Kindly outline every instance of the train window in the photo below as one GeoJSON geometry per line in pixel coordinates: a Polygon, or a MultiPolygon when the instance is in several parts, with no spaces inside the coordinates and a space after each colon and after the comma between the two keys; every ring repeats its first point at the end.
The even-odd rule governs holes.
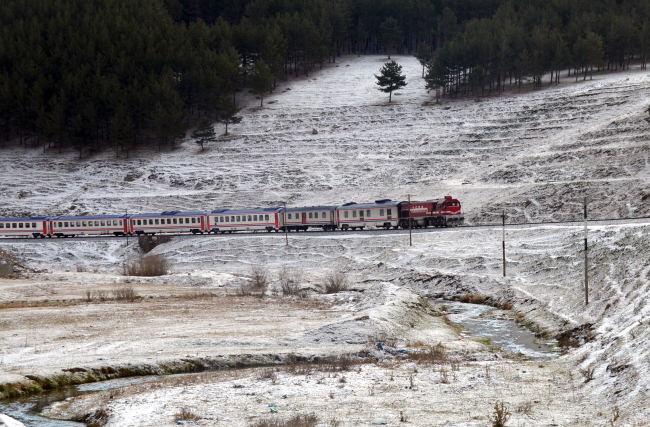
{"type": "Polygon", "coordinates": [[[171,220],[169,217],[167,220],[167,224],[171,224],[171,220]]]}
{"type": "Polygon", "coordinates": [[[309,218],[312,219],[313,217],[313,213],[310,212],[309,214],[309,218]]]}
{"type": "Polygon", "coordinates": [[[230,220],[231,222],[235,222],[235,216],[230,216],[230,220]]]}
{"type": "Polygon", "coordinates": [[[366,213],[366,217],[371,217],[371,210],[367,210],[366,213]]]}
{"type": "Polygon", "coordinates": [[[68,222],[64,222],[64,227],[69,227],[69,223],[68,222]]]}
{"type": "Polygon", "coordinates": [[[252,220],[252,216],[250,215],[248,215],[248,221],[251,222],[252,220]]]}
{"type": "Polygon", "coordinates": [[[292,219],[292,215],[290,212],[288,215],[288,219],[292,219]]]}
{"type": "Polygon", "coordinates": [[[83,227],[87,227],[87,222],[85,221],[83,221],[82,224],[83,227]]]}
{"type": "Polygon", "coordinates": [[[268,221],[269,221],[269,215],[265,215],[265,220],[268,221]]]}
{"type": "Polygon", "coordinates": [[[104,227],[106,226],[105,221],[101,221],[100,224],[103,228],[104,227]]]}
{"type": "Polygon", "coordinates": [[[0,228],[4,228],[4,223],[0,223],[0,228]]]}
{"type": "Polygon", "coordinates": [[[380,209],[380,216],[383,217],[384,215],[384,209],[380,209]]]}
{"type": "Polygon", "coordinates": [[[177,224],[177,220],[175,217],[173,220],[173,224],[177,224]]]}
{"type": "Polygon", "coordinates": [[[25,228],[30,228],[30,223],[25,223],[25,228]]]}
{"type": "Polygon", "coordinates": [[[159,225],[159,219],[155,219],[154,221],[155,225],[159,225]]]}
{"type": "MultiPolygon", "coordinates": [[[[225,222],[230,222],[230,217],[228,216],[225,217],[225,222]]],[[[223,217],[222,218],[223,220],[223,217]]]]}
{"type": "Polygon", "coordinates": [[[123,225],[122,220],[119,220],[119,225],[122,226],[123,225]]]}
{"type": "Polygon", "coordinates": [[[344,211],[344,217],[347,218],[348,218],[348,211],[344,211]]]}
{"type": "Polygon", "coordinates": [[[239,222],[241,221],[241,217],[240,216],[236,216],[236,221],[239,222]]]}
{"type": "Polygon", "coordinates": [[[355,210],[351,212],[353,213],[352,214],[353,218],[356,218],[357,216],[357,211],[355,210]]]}
{"type": "Polygon", "coordinates": [[[190,222],[190,218],[185,218],[185,224],[189,224],[190,222]]]}
{"type": "Polygon", "coordinates": [[[325,219],[326,217],[326,212],[322,212],[322,216],[321,217],[325,219]]]}
{"type": "Polygon", "coordinates": [[[253,215],[253,221],[257,221],[258,220],[258,216],[257,215],[253,215]]]}
{"type": "Polygon", "coordinates": [[[224,222],[224,217],[219,217],[219,222],[224,222]]]}
{"type": "Polygon", "coordinates": [[[37,223],[32,223],[32,228],[36,228],[37,227],[37,223]]]}
{"type": "Polygon", "coordinates": [[[59,222],[58,225],[58,227],[63,227],[63,223],[61,222],[59,222]]]}
{"type": "Polygon", "coordinates": [[[392,214],[392,209],[387,209],[387,215],[391,216],[392,214]]]}
{"type": "Polygon", "coordinates": [[[94,221],[94,226],[97,227],[99,226],[99,221],[94,221]]]}
{"type": "Polygon", "coordinates": [[[13,223],[12,226],[12,228],[17,228],[17,223],[13,223]]]}

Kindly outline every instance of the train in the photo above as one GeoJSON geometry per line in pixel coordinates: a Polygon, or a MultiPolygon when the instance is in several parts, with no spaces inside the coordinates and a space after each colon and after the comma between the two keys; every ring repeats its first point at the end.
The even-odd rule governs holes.
{"type": "Polygon", "coordinates": [[[152,235],[164,233],[190,233],[194,234],[263,231],[270,232],[291,231],[298,232],[316,228],[324,231],[403,228],[452,227],[463,225],[464,221],[460,202],[449,195],[439,200],[419,202],[395,201],[388,199],[377,200],[371,203],[360,203],[352,202],[336,206],[318,206],[287,208],[275,207],[248,209],[218,209],[210,211],[168,211],[157,213],[147,213],[116,215],[50,216],[37,216],[25,218],[0,218],[0,237],[29,237],[40,238],[112,235],[116,236],[139,235],[152,235]]]}

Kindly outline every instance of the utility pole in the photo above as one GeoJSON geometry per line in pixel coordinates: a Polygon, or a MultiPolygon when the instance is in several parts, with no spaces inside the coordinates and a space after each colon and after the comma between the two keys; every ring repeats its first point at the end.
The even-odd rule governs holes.
{"type": "Polygon", "coordinates": [[[409,228],[409,245],[412,246],[412,226],[411,211],[412,205],[411,207],[410,193],[408,196],[409,212],[408,216],[409,228]]]}
{"type": "Polygon", "coordinates": [[[286,224],[286,202],[283,202],[284,207],[283,220],[283,225],[285,233],[285,238],[286,246],[288,246],[288,228],[286,224]]]}
{"type": "Polygon", "coordinates": [[[589,304],[588,283],[588,240],[587,217],[587,199],[585,196],[584,201],[584,252],[585,250],[584,269],[585,303],[587,305],[589,304]]]}
{"type": "Polygon", "coordinates": [[[503,211],[502,216],[502,222],[503,226],[502,227],[502,246],[503,266],[503,277],[506,277],[506,265],[505,244],[505,211],[503,211]]]}

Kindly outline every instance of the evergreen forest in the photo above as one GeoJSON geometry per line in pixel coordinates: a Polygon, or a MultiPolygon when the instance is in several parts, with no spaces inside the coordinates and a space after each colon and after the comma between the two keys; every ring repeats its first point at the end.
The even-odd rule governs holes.
{"type": "Polygon", "coordinates": [[[473,96],[529,81],[535,85],[559,83],[561,78],[587,78],[600,69],[626,69],[633,60],[645,69],[650,41],[650,3],[646,0],[164,0],[3,0],[0,4],[0,146],[75,148],[80,156],[88,150],[113,149],[119,157],[138,147],[173,148],[197,123],[238,123],[237,93],[252,91],[261,97],[289,75],[306,75],[326,62],[335,62],[341,54],[408,54],[417,56],[422,64],[427,88],[438,96],[473,96]]]}

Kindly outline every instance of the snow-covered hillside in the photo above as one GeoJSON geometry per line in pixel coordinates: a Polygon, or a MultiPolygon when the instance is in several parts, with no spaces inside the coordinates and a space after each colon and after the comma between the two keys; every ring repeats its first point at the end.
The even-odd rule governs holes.
{"type": "Polygon", "coordinates": [[[374,56],[348,56],[308,76],[282,83],[261,109],[250,95],[238,96],[245,106],[242,124],[203,153],[191,140],[173,152],[134,152],[129,159],[117,159],[110,149],[80,161],[72,151],[59,155],[56,150],[30,149],[1,150],[0,193],[4,194],[0,215],[143,211],[272,205],[286,200],[291,205],[338,203],[384,198],[405,199],[409,192],[417,199],[436,198],[450,193],[462,201],[469,218],[475,221],[495,220],[493,213],[505,208],[511,219],[565,219],[581,215],[575,202],[587,195],[599,216],[626,216],[650,212],[650,200],[645,189],[648,180],[647,151],[649,128],[644,111],[650,91],[650,75],[638,70],[597,75],[587,82],[564,78],[561,85],[517,93],[517,89],[482,99],[444,99],[439,106],[425,90],[419,63],[413,57],[397,57],[407,75],[408,87],[396,93],[390,105],[385,95],[376,90],[374,76],[386,58],[374,56]]]}

